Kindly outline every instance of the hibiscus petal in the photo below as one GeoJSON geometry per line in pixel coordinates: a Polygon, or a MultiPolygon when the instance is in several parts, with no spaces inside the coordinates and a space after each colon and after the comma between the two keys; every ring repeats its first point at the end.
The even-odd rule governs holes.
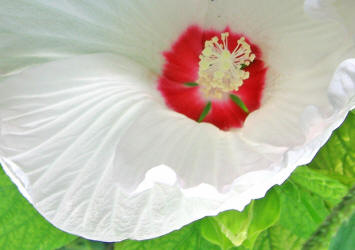
{"type": "MultiPolygon", "coordinates": [[[[224,132],[209,124],[199,124],[166,108],[155,87],[156,77],[147,70],[125,58],[106,55],[92,55],[47,64],[10,77],[0,85],[0,106],[1,122],[0,153],[2,165],[23,193],[46,218],[61,229],[90,238],[111,241],[121,240],[129,237],[139,239],[156,236],[169,232],[206,215],[219,212],[218,207],[227,199],[216,188],[221,189],[230,184],[239,176],[254,171],[267,169],[283,149],[254,145],[240,138],[238,134],[224,132]],[[201,182],[207,184],[200,187],[201,182]]],[[[242,194],[233,204],[241,210],[250,200],[252,195],[242,194]]],[[[253,190],[245,187],[254,182],[241,184],[247,194],[253,190]]],[[[261,196],[268,190],[263,187],[261,196]]]]}
{"type": "Polygon", "coordinates": [[[304,5],[298,0],[283,1],[275,0],[261,2],[257,0],[245,1],[239,1],[237,5],[234,0],[214,1],[209,10],[206,26],[222,29],[227,25],[236,32],[241,32],[250,38],[252,42],[258,45],[263,53],[263,60],[268,68],[266,83],[260,108],[248,116],[241,131],[249,139],[259,142],[277,146],[300,145],[304,143],[307,137],[302,128],[303,124],[302,117],[308,106],[315,106],[320,113],[319,115],[324,117],[329,115],[333,108],[327,95],[328,89],[334,70],[343,60],[355,56],[355,50],[354,43],[344,28],[344,23],[337,20],[329,19],[325,20],[313,19],[304,11],[304,5]],[[263,124],[262,129],[259,124],[263,124]]]}
{"type": "Polygon", "coordinates": [[[335,1],[335,5],[338,12],[340,16],[340,21],[343,21],[347,28],[351,34],[355,43],[355,18],[354,14],[355,6],[355,2],[352,0],[342,0],[340,1],[335,1]]]}
{"type": "Polygon", "coordinates": [[[139,0],[132,1],[120,0],[103,0],[99,2],[95,0],[61,1],[29,0],[20,0],[14,1],[0,0],[0,52],[1,56],[0,67],[0,75],[31,65],[74,55],[90,53],[119,53],[130,57],[156,71],[161,71],[162,58],[161,52],[165,51],[184,29],[189,25],[203,23],[207,8],[207,2],[199,0],[188,0],[168,1],[153,0],[149,1],[139,0]]]}
{"type": "Polygon", "coordinates": [[[350,107],[350,109],[355,109],[355,59],[350,59],[343,62],[338,68],[334,76],[331,84],[329,88],[329,95],[332,103],[337,109],[341,109],[345,107],[350,107]]]}
{"type": "Polygon", "coordinates": [[[305,0],[305,8],[307,12],[314,16],[318,18],[327,19],[331,19],[336,20],[344,24],[347,29],[350,33],[355,42],[355,16],[353,15],[355,7],[355,2],[352,0],[305,0]]]}
{"type": "Polygon", "coordinates": [[[316,19],[311,19],[304,10],[304,6],[300,0],[281,1],[281,0],[262,1],[256,0],[244,0],[236,2],[232,0],[227,0],[223,1],[213,1],[209,9],[206,21],[206,26],[213,28],[223,29],[228,26],[235,32],[244,34],[260,47],[263,54],[263,59],[273,71],[278,74],[290,74],[304,70],[308,70],[326,59],[333,58],[333,68],[336,64],[334,59],[341,55],[348,54],[349,50],[353,44],[347,36],[346,38],[346,33],[339,22],[335,20],[320,21],[316,19]]]}
{"type": "MultiPolygon", "coordinates": [[[[153,86],[155,79],[148,71],[122,57],[103,55],[92,55],[51,63],[26,71],[3,82],[0,86],[0,111],[1,117],[0,160],[5,170],[42,215],[59,228],[88,238],[107,241],[115,241],[128,238],[143,239],[162,235],[204,216],[213,215],[227,209],[242,209],[252,199],[262,197],[271,186],[282,183],[297,165],[305,163],[311,159],[338,123],[330,119],[328,125],[316,139],[300,148],[286,149],[256,144],[244,139],[240,133],[224,132],[208,124],[199,124],[183,116],[167,110],[153,86]]],[[[344,109],[336,119],[341,121],[347,113],[344,109]]]]}

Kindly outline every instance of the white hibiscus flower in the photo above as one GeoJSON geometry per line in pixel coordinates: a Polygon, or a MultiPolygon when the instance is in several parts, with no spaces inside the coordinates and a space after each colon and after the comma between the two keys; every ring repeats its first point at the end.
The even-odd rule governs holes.
{"type": "Polygon", "coordinates": [[[348,111],[355,107],[355,62],[354,37],[354,25],[348,19],[347,7],[353,6],[352,1],[339,1],[333,11],[342,18],[318,18],[328,12],[320,9],[322,1],[282,0],[214,0],[149,0],[84,0],[0,0],[0,161],[3,168],[24,195],[45,218],[62,230],[88,238],[103,241],[117,241],[125,239],[147,239],[168,233],[202,217],[231,209],[241,210],[253,199],[262,197],[273,185],[282,183],[297,166],[308,163],[329,137],[332,131],[342,123],[348,111]],[[202,118],[201,107],[206,111],[202,118]]]}

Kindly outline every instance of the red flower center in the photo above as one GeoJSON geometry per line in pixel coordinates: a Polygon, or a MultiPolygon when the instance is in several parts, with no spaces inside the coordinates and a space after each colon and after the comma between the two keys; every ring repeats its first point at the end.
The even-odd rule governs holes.
{"type": "MultiPolygon", "coordinates": [[[[242,127],[247,115],[260,107],[262,94],[265,83],[267,69],[262,60],[262,54],[260,49],[247,38],[244,35],[231,32],[227,27],[223,32],[229,34],[227,48],[231,54],[236,48],[240,47],[240,41],[245,41],[250,47],[251,51],[255,56],[249,65],[243,65],[243,70],[249,75],[247,79],[244,77],[242,85],[226,94],[223,98],[206,98],[206,93],[205,86],[200,85],[198,81],[202,78],[199,74],[201,55],[205,48],[206,42],[211,40],[215,37],[221,38],[221,33],[214,30],[204,30],[196,26],[191,26],[182,34],[169,51],[164,52],[164,56],[166,60],[163,72],[159,79],[158,88],[163,96],[168,107],[196,121],[201,121],[210,123],[225,131],[235,128],[242,127]],[[243,108],[244,104],[247,109],[243,108]]],[[[243,72],[238,69],[238,72],[243,72]]]]}

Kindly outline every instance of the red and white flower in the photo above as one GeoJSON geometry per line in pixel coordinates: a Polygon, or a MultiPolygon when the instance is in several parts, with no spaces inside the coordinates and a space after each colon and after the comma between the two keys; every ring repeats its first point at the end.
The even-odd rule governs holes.
{"type": "Polygon", "coordinates": [[[147,239],[168,233],[202,217],[231,209],[242,210],[252,199],[261,198],[273,185],[283,183],[295,168],[310,161],[351,109],[355,107],[355,59],[354,32],[354,18],[347,9],[354,5],[352,0],[338,1],[334,6],[331,1],[301,0],[214,0],[149,0],[55,1],[33,0],[0,1],[0,161],[5,171],[17,185],[22,193],[46,219],[62,230],[88,238],[104,241],[117,241],[125,239],[147,239]]]}

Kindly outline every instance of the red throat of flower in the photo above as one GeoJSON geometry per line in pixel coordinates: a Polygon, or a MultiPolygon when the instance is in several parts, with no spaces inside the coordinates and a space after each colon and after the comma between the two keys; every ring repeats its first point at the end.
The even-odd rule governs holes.
{"type": "Polygon", "coordinates": [[[196,26],[192,26],[182,34],[169,51],[163,52],[166,60],[163,72],[159,79],[158,88],[162,94],[168,107],[198,122],[208,122],[223,130],[242,127],[245,120],[249,113],[254,111],[260,107],[263,88],[264,88],[267,69],[261,59],[261,50],[247,38],[240,34],[232,33],[228,27],[222,33],[212,30],[203,30],[196,26]]]}

